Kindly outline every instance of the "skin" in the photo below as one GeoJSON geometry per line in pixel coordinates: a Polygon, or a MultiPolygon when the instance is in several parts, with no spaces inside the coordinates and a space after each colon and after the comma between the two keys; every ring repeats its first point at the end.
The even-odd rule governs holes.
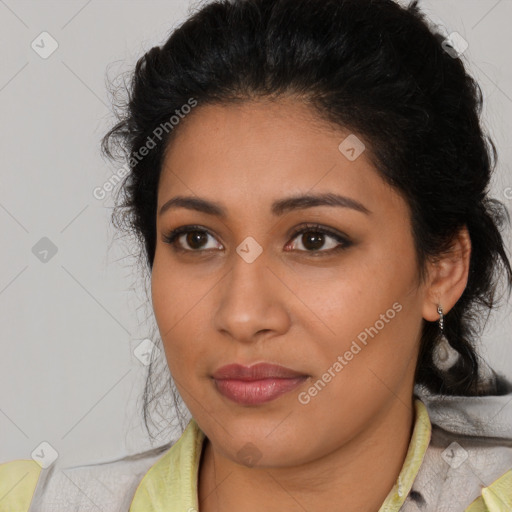
{"type": "Polygon", "coordinates": [[[427,281],[419,283],[408,207],[401,195],[383,181],[370,161],[368,147],[354,162],[347,159],[337,148],[350,132],[321,121],[306,105],[290,97],[225,105],[199,105],[179,126],[165,156],[158,192],[158,208],[177,195],[195,196],[220,203],[227,211],[226,219],[185,208],[170,209],[157,216],[157,244],[152,276],[152,302],[170,370],[189,410],[206,436],[200,464],[198,488],[200,511],[323,511],[334,507],[345,512],[377,511],[392,488],[405,460],[414,422],[413,391],[415,369],[423,320],[438,321],[437,305],[442,304],[445,315],[464,292],[468,277],[470,242],[465,228],[454,240],[452,253],[429,265],[427,281]],[[248,365],[262,361],[279,364],[311,376],[297,388],[263,405],[241,406],[220,395],[211,376],[218,367],[235,362],[248,365]],[[372,326],[397,302],[402,308],[359,352],[305,405],[297,397],[319,380],[365,328],[372,326]],[[289,211],[278,217],[270,213],[271,203],[292,194],[332,192],[357,200],[372,213],[367,214],[346,207],[318,206],[289,211]],[[327,233],[315,251],[310,234],[293,236],[294,229],[311,222],[339,232],[353,243],[341,251],[326,252],[340,244],[327,233]],[[202,242],[184,234],[174,244],[192,252],[177,252],[163,237],[175,227],[196,224],[209,232],[202,242]],[[262,247],[262,253],[250,264],[235,251],[249,235],[262,247]],[[259,459],[247,464],[237,454],[248,442],[256,446],[259,459]]]}

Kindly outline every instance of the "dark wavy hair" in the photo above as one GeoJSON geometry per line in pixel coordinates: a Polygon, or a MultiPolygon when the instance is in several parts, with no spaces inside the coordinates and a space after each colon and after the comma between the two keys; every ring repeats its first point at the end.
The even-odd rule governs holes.
{"type": "MultiPolygon", "coordinates": [[[[483,362],[476,350],[483,316],[497,305],[497,287],[503,281],[510,297],[512,272],[500,228],[511,219],[503,203],[488,196],[491,176],[497,161],[496,147],[481,125],[482,93],[480,87],[468,73],[461,58],[446,49],[445,36],[428,22],[415,0],[405,7],[391,0],[214,0],[200,6],[176,29],[162,46],[154,46],[138,60],[129,84],[126,103],[114,105],[117,124],[102,139],[102,153],[112,160],[121,148],[130,170],[122,183],[112,217],[115,227],[136,236],[146,271],[151,272],[155,253],[157,189],[165,151],[179,124],[155,138],[155,128],[164,125],[193,98],[200,105],[248,101],[252,99],[291,97],[309,106],[321,118],[359,135],[365,142],[370,158],[384,180],[398,191],[409,205],[420,280],[425,279],[425,263],[448,251],[455,235],[466,225],[472,242],[468,284],[459,300],[445,316],[445,335],[461,356],[451,371],[440,372],[433,363],[432,351],[440,333],[436,322],[424,321],[415,382],[435,393],[450,395],[504,394],[510,390],[510,382],[493,371],[484,379],[480,371],[483,362]],[[155,145],[144,158],[133,158],[150,139],[155,145]]],[[[144,417],[146,424],[149,404],[157,398],[153,369],[150,365],[144,397],[144,417]]],[[[163,388],[173,383],[170,375],[163,388]]]]}

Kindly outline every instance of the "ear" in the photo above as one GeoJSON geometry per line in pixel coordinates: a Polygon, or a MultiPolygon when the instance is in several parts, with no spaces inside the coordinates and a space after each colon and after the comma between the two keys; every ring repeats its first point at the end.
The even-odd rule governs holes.
{"type": "Polygon", "coordinates": [[[437,310],[437,306],[442,305],[444,315],[455,305],[463,293],[466,287],[468,279],[471,250],[471,240],[466,226],[464,226],[454,238],[449,252],[442,255],[433,262],[428,263],[428,281],[426,285],[426,292],[423,307],[423,319],[430,321],[436,321],[440,318],[437,310]]]}

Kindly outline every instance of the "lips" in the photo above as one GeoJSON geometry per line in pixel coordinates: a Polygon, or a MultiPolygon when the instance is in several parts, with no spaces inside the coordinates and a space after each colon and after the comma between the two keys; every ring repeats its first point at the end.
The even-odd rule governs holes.
{"type": "Polygon", "coordinates": [[[309,376],[279,365],[260,363],[249,367],[233,364],[219,368],[213,375],[217,391],[230,400],[240,405],[258,405],[275,399],[299,386],[306,380],[309,376]]]}
{"type": "Polygon", "coordinates": [[[282,379],[291,378],[306,377],[307,375],[279,365],[264,363],[259,363],[249,367],[237,364],[232,364],[224,366],[215,371],[212,378],[219,380],[222,379],[233,379],[247,381],[251,381],[272,378],[282,379]]]}

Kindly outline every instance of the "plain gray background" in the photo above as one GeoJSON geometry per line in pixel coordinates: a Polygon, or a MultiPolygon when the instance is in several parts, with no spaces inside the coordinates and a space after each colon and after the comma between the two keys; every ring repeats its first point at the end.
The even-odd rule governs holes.
{"type": "MultiPolygon", "coordinates": [[[[107,460],[150,447],[142,426],[140,403],[146,368],[132,353],[151,330],[151,310],[126,246],[114,241],[114,230],[109,224],[111,197],[100,202],[91,193],[118,169],[100,158],[99,140],[113,122],[105,77],[113,79],[133,67],[137,59],[154,45],[161,45],[194,5],[185,0],[141,1],[84,0],[48,1],[0,0],[1,65],[0,70],[1,155],[0,202],[1,249],[0,254],[0,317],[2,338],[0,362],[0,461],[29,457],[42,440],[50,443],[67,462],[75,463],[107,460]],[[46,30],[57,43],[58,49],[45,60],[30,45],[46,30]],[[58,251],[44,262],[33,253],[49,244],[58,251]]],[[[498,148],[500,159],[492,194],[512,208],[512,145],[512,66],[510,61],[512,0],[429,0],[421,3],[431,19],[449,33],[457,31],[470,43],[463,57],[483,88],[485,100],[484,122],[498,148]]],[[[512,377],[511,306],[491,317],[484,334],[484,353],[495,368],[512,377]]],[[[512,247],[509,231],[506,243],[512,247]]]]}

